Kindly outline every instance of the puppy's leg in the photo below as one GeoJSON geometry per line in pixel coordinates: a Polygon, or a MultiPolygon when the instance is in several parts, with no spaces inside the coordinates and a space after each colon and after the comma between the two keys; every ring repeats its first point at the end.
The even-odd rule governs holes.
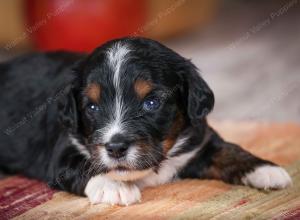
{"type": "Polygon", "coordinates": [[[229,183],[238,184],[243,184],[262,189],[277,189],[284,188],[291,184],[291,179],[288,173],[281,167],[271,162],[259,158],[244,150],[237,145],[225,142],[215,133],[214,133],[211,139],[203,149],[198,154],[180,173],[180,177],[185,178],[196,178],[219,179],[229,183]]]}
{"type": "Polygon", "coordinates": [[[128,182],[124,182],[112,180],[107,177],[103,175],[98,175],[91,178],[88,182],[85,188],[85,193],[89,199],[92,204],[103,203],[115,204],[124,205],[129,205],[133,203],[139,202],[141,198],[141,194],[139,188],[135,184],[128,182]]]}

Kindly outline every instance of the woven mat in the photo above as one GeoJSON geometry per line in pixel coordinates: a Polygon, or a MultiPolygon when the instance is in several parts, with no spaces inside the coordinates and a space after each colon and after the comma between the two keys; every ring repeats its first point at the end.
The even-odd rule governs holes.
{"type": "Polygon", "coordinates": [[[70,194],[49,189],[46,184],[19,176],[10,177],[0,181],[0,219],[8,219],[12,218],[21,219],[120,219],[125,220],[144,219],[300,219],[300,126],[293,124],[274,124],[254,123],[212,122],[213,126],[220,132],[225,139],[238,143],[251,152],[264,158],[272,160],[286,167],[293,179],[294,183],[289,189],[278,191],[261,191],[242,186],[232,186],[219,181],[199,180],[186,180],[144,190],[142,194],[142,202],[128,207],[112,206],[104,204],[90,205],[87,199],[75,196],[70,194]]]}

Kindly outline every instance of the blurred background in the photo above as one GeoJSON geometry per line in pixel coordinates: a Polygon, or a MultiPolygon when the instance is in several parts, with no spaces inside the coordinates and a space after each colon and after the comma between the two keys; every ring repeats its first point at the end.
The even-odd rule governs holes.
{"type": "Polygon", "coordinates": [[[210,119],[223,120],[232,119],[236,120],[253,121],[300,122],[300,0],[294,0],[156,0],[0,0],[0,61],[4,61],[20,54],[27,53],[32,51],[65,50],[88,52],[110,39],[126,36],[144,36],[159,40],[185,57],[191,59],[201,71],[202,75],[214,91],[216,98],[216,104],[214,112],[210,115],[210,119]]]}

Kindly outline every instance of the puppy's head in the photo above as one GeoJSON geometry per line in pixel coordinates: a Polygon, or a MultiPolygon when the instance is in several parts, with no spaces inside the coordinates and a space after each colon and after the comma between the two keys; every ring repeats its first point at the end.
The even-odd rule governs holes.
{"type": "MultiPolygon", "coordinates": [[[[189,61],[159,43],[152,40],[141,38],[125,38],[109,42],[97,49],[85,60],[77,71],[78,77],[78,83],[73,90],[70,103],[72,110],[68,110],[69,117],[75,119],[71,125],[76,127],[77,136],[83,137],[85,147],[94,161],[99,161],[109,174],[118,173],[134,174],[132,178],[138,178],[150,169],[155,169],[165,158],[167,153],[175,143],[176,139],[185,128],[201,126],[202,120],[213,107],[214,101],[213,94],[207,85],[199,75],[194,65],[189,61]]],[[[129,178],[127,174],[123,178],[129,178]]]]}

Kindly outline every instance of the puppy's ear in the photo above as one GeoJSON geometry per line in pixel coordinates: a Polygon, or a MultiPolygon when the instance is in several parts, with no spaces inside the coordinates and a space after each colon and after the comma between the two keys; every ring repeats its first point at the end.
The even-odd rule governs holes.
{"type": "Polygon", "coordinates": [[[67,86],[64,90],[64,94],[58,103],[59,111],[60,121],[64,127],[68,129],[72,132],[76,132],[78,129],[78,112],[77,108],[78,103],[76,101],[76,89],[74,88],[74,84],[72,84],[67,86]]]}
{"type": "Polygon", "coordinates": [[[188,71],[184,71],[185,90],[186,110],[188,116],[192,125],[197,127],[205,117],[213,108],[214,104],[214,95],[212,91],[204,80],[200,76],[196,67],[189,61],[188,71]]]}
{"type": "Polygon", "coordinates": [[[82,57],[84,58],[78,60],[75,62],[70,70],[71,71],[64,80],[65,80],[66,84],[66,85],[63,90],[63,95],[61,99],[60,99],[58,103],[59,113],[60,117],[59,118],[62,125],[71,132],[74,133],[78,131],[79,125],[79,120],[80,116],[78,99],[79,97],[79,90],[82,84],[82,76],[84,71],[84,67],[86,62],[86,57],[82,57]]]}

